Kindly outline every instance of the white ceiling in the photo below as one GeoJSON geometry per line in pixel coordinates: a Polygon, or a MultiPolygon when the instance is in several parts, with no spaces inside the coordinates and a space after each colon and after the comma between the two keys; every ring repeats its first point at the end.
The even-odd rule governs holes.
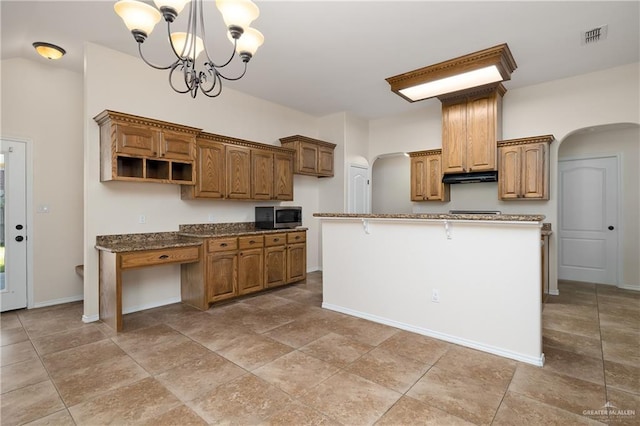
{"type": "MultiPolygon", "coordinates": [[[[265,42],[250,63],[247,75],[237,82],[226,82],[224,86],[317,116],[348,110],[363,118],[375,118],[421,107],[419,103],[411,104],[391,92],[385,78],[506,42],[509,46],[518,66],[505,86],[511,89],[640,61],[640,1],[508,1],[489,2],[429,1],[257,1],[262,15],[252,24],[265,35],[265,42]],[[581,45],[581,32],[608,24],[608,39],[592,45],[581,45]]],[[[1,59],[20,57],[46,62],[37,56],[31,45],[35,41],[45,41],[60,45],[69,52],[64,58],[50,65],[83,72],[83,42],[93,42],[137,57],[137,45],[119,17],[113,11],[114,1],[15,1],[1,0],[1,59]]],[[[208,0],[206,20],[211,55],[216,62],[223,62],[230,51],[223,24],[213,2],[208,0]]],[[[163,20],[142,46],[156,63],[169,62],[163,20]]],[[[210,102],[224,102],[224,95],[210,102]]],[[[172,90],[167,86],[157,90],[172,90]]]]}

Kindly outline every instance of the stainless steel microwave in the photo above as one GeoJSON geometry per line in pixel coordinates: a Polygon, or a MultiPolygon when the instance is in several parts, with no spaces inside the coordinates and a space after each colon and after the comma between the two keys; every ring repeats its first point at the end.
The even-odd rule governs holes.
{"type": "Polygon", "coordinates": [[[298,206],[269,206],[267,207],[255,207],[255,227],[261,229],[271,229],[294,228],[302,225],[302,208],[298,206]]]}

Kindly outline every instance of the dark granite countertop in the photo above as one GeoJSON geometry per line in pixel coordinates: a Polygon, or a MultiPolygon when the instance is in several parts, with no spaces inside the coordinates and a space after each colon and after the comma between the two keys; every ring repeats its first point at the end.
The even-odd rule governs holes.
{"type": "Polygon", "coordinates": [[[543,222],[545,215],[519,214],[447,214],[431,213],[409,214],[361,214],[339,213],[314,213],[313,216],[320,218],[345,218],[368,219],[398,219],[441,220],[485,221],[507,221],[512,222],[516,221],[523,222],[543,222]]]}
{"type": "Polygon", "coordinates": [[[122,234],[96,236],[96,249],[117,253],[137,251],[172,248],[183,247],[198,246],[202,244],[203,240],[180,235],[176,232],[162,232],[158,233],[122,234]]]}
{"type": "Polygon", "coordinates": [[[195,246],[201,245],[204,238],[232,237],[246,235],[270,234],[288,232],[304,231],[308,229],[303,227],[288,229],[267,230],[255,228],[253,222],[202,224],[179,225],[179,231],[175,232],[143,233],[104,235],[97,236],[95,249],[117,253],[148,250],[195,246]]]}

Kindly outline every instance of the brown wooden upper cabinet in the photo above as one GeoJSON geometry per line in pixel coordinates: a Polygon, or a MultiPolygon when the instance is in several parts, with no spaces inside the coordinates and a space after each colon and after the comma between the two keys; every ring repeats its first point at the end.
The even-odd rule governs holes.
{"type": "Polygon", "coordinates": [[[476,91],[466,91],[462,94],[457,94],[439,97],[442,102],[442,163],[443,173],[464,173],[497,170],[496,157],[497,140],[501,139],[501,120],[502,98],[506,90],[502,84],[488,88],[480,88],[476,91]]]}
{"type": "Polygon", "coordinates": [[[411,201],[450,201],[450,194],[449,185],[442,184],[442,150],[438,149],[436,150],[431,150],[412,152],[409,153],[411,161],[411,201]]]}
{"type": "Polygon", "coordinates": [[[183,186],[181,192],[182,199],[226,199],[249,200],[293,200],[293,172],[294,150],[287,148],[264,144],[203,132],[197,137],[196,185],[192,187],[183,186]]]}
{"type": "Polygon", "coordinates": [[[500,141],[497,143],[499,160],[498,182],[499,200],[549,200],[549,152],[550,144],[554,139],[553,135],[540,136],[500,141]]]}
{"type": "Polygon", "coordinates": [[[299,135],[294,135],[280,139],[281,146],[295,149],[293,173],[321,177],[334,177],[334,154],[335,144],[299,135]]]}
{"type": "Polygon", "coordinates": [[[94,118],[100,127],[101,161],[101,181],[119,180],[170,183],[188,185],[195,185],[196,137],[202,130],[176,124],[113,111],[105,110],[94,118]]]}

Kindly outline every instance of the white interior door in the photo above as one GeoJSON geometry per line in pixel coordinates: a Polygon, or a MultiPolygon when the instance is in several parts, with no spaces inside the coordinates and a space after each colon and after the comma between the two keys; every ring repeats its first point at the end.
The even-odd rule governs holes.
{"type": "Polygon", "coordinates": [[[597,158],[559,161],[559,258],[558,275],[559,279],[618,285],[618,237],[620,230],[618,224],[618,170],[616,157],[597,158]]]}
{"type": "Polygon", "coordinates": [[[370,213],[369,190],[369,184],[370,180],[369,175],[369,169],[370,168],[354,164],[349,165],[348,203],[348,213],[370,213]]]}
{"type": "Polygon", "coordinates": [[[22,142],[2,140],[0,154],[0,207],[2,211],[0,215],[2,222],[0,226],[0,282],[1,310],[5,311],[27,307],[27,247],[26,212],[26,144],[22,142]]]}

